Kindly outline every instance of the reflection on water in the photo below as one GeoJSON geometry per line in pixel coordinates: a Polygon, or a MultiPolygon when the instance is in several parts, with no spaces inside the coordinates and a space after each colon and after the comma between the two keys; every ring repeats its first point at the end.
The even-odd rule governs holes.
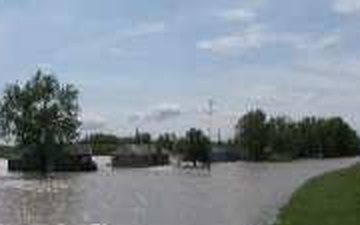
{"type": "Polygon", "coordinates": [[[158,167],[146,169],[123,169],[113,170],[108,166],[109,158],[96,158],[100,166],[100,171],[95,173],[58,173],[43,177],[35,174],[7,173],[4,159],[0,161],[0,224],[11,225],[50,225],[54,224],[85,225],[89,224],[136,225],[140,224],[169,225],[245,225],[270,223],[276,214],[277,208],[287,200],[291,192],[308,178],[325,171],[350,165],[358,159],[347,159],[320,161],[303,161],[292,163],[273,164],[269,163],[263,164],[237,163],[215,165],[211,172],[190,170],[179,170],[168,167],[158,167]]]}

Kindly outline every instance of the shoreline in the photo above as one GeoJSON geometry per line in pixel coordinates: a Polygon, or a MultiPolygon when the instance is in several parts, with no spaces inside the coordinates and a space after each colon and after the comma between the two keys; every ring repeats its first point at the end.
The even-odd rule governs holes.
{"type": "Polygon", "coordinates": [[[321,224],[325,225],[336,224],[356,225],[360,223],[360,217],[358,213],[360,209],[360,188],[358,187],[360,182],[360,163],[358,162],[350,167],[328,172],[310,179],[293,193],[288,203],[281,208],[274,225],[294,225],[321,224]]]}

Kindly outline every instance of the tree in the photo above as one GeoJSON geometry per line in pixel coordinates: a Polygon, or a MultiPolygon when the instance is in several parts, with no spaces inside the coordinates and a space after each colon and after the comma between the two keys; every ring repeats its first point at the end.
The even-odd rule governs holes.
{"type": "Polygon", "coordinates": [[[248,159],[257,161],[262,160],[286,159],[305,158],[326,158],[331,157],[354,156],[360,154],[360,141],[355,130],[340,117],[323,118],[313,117],[308,117],[296,122],[287,117],[272,117],[267,122],[265,113],[260,110],[256,110],[246,114],[237,122],[235,140],[245,152],[248,159]]]}
{"type": "Polygon", "coordinates": [[[298,123],[298,127],[300,135],[300,145],[302,150],[300,155],[303,157],[331,157],[350,156],[355,155],[359,153],[359,139],[355,130],[350,127],[342,118],[339,117],[325,118],[307,117],[298,123]]]}
{"type": "Polygon", "coordinates": [[[139,132],[139,131],[137,128],[136,131],[134,139],[135,144],[151,144],[152,142],[151,134],[146,132],[139,132]]]}
{"type": "Polygon", "coordinates": [[[190,157],[187,156],[188,150],[188,143],[186,139],[184,138],[186,137],[182,137],[178,139],[177,139],[174,145],[174,152],[175,154],[183,156],[186,159],[190,157]]]}
{"type": "Polygon", "coordinates": [[[359,140],[357,136],[356,131],[351,128],[342,118],[336,117],[325,120],[322,126],[324,130],[323,149],[323,153],[324,157],[335,157],[348,156],[355,155],[359,153],[359,140]]]}
{"type": "Polygon", "coordinates": [[[17,83],[9,85],[5,88],[4,94],[0,103],[0,128],[2,136],[14,139],[17,145],[23,148],[32,148],[31,154],[40,162],[42,169],[46,168],[48,163],[55,154],[53,150],[74,142],[78,136],[78,130],[80,123],[78,116],[79,109],[78,100],[78,91],[72,84],[61,85],[59,81],[53,75],[45,74],[39,70],[34,77],[23,85],[17,83]]]}
{"type": "Polygon", "coordinates": [[[174,134],[169,133],[165,133],[158,136],[160,137],[157,138],[155,143],[157,148],[160,149],[165,149],[169,151],[173,151],[175,146],[176,140],[176,135],[174,134]]]}
{"type": "Polygon", "coordinates": [[[302,121],[297,122],[297,126],[300,150],[299,156],[302,157],[317,157],[321,156],[322,152],[322,146],[321,141],[323,134],[322,135],[322,130],[320,124],[323,124],[322,119],[321,119],[314,117],[306,117],[301,120],[302,121]]]}
{"type": "Polygon", "coordinates": [[[194,162],[193,163],[195,167],[196,166],[196,162],[201,162],[209,164],[210,162],[210,156],[211,148],[210,141],[202,131],[195,128],[191,128],[191,129],[187,131],[185,137],[179,140],[177,144],[178,151],[183,155],[185,160],[194,162]]]}
{"type": "Polygon", "coordinates": [[[235,138],[236,142],[240,145],[241,148],[247,152],[247,156],[250,160],[257,161],[264,160],[266,157],[265,152],[265,148],[267,144],[267,136],[268,136],[266,120],[266,115],[263,111],[259,110],[254,110],[256,111],[251,111],[240,118],[235,128],[236,133],[235,138]]]}
{"type": "Polygon", "coordinates": [[[81,140],[81,143],[89,144],[91,146],[94,155],[108,155],[114,152],[121,143],[122,140],[116,136],[111,134],[100,133],[96,133],[88,136],[81,140]]]}
{"type": "Polygon", "coordinates": [[[267,145],[269,150],[270,151],[266,153],[271,157],[278,157],[288,159],[292,159],[298,155],[297,142],[297,133],[296,126],[289,118],[285,117],[275,117],[270,119],[267,126],[268,128],[268,141],[267,145]]]}

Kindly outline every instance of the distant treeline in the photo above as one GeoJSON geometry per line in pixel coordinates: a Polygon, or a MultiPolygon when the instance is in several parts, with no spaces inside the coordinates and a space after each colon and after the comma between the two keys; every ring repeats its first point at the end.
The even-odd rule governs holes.
{"type": "Polygon", "coordinates": [[[153,140],[150,134],[146,132],[140,133],[138,130],[133,137],[120,137],[110,134],[101,134],[101,133],[90,135],[81,140],[79,143],[88,144],[92,147],[94,155],[111,155],[117,150],[119,146],[127,144],[153,144],[159,152],[165,151],[180,155],[182,156],[183,160],[192,161],[194,165],[198,162],[208,162],[210,158],[210,141],[206,135],[200,130],[195,128],[190,128],[183,137],[178,137],[172,133],[164,133],[153,140]]]}
{"type": "Polygon", "coordinates": [[[236,128],[235,143],[246,158],[253,161],[270,160],[286,160],[302,158],[318,158],[341,157],[358,155],[360,147],[360,140],[355,130],[340,117],[323,118],[313,117],[306,117],[299,121],[295,121],[288,117],[284,116],[272,117],[268,118],[266,114],[261,110],[255,110],[246,114],[239,119],[236,128]]]}
{"type": "Polygon", "coordinates": [[[132,137],[119,137],[113,134],[97,133],[89,135],[80,140],[80,143],[84,144],[88,144],[92,147],[94,155],[109,155],[116,151],[119,146],[127,144],[148,144],[152,143],[151,135],[147,132],[141,133],[137,131],[135,135],[132,137]]]}
{"type": "MultiPolygon", "coordinates": [[[[226,143],[215,143],[232,150],[241,159],[252,161],[277,160],[289,160],[303,158],[319,158],[342,157],[358,155],[360,152],[360,143],[358,135],[354,129],[340,117],[321,118],[317,117],[306,117],[300,120],[294,120],[286,116],[269,117],[261,110],[255,110],[247,113],[239,119],[235,127],[235,136],[226,143]]],[[[210,146],[210,141],[204,138],[205,134],[199,130],[192,128],[182,137],[177,136],[173,133],[166,133],[154,138],[149,133],[136,131],[135,135],[131,137],[120,137],[110,134],[95,134],[85,137],[80,143],[86,143],[91,145],[95,155],[108,155],[113,153],[117,149],[119,145],[130,144],[154,144],[160,149],[165,149],[175,154],[196,155],[193,151],[197,151],[196,148],[189,147],[193,136],[199,137],[196,140],[202,140],[203,145],[210,146]]]]}

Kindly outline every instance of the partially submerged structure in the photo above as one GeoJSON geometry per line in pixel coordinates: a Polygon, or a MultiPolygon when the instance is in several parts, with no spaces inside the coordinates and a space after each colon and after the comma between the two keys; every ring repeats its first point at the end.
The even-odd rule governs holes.
{"type": "Polygon", "coordinates": [[[231,162],[236,161],[241,159],[241,156],[237,150],[237,149],[231,146],[227,145],[221,145],[217,144],[219,145],[213,145],[211,149],[211,151],[210,158],[212,162],[231,162]]]}
{"type": "Polygon", "coordinates": [[[29,147],[22,150],[23,154],[17,158],[8,160],[8,169],[11,171],[60,171],[71,171],[75,172],[80,171],[96,171],[97,167],[96,163],[92,160],[92,150],[90,146],[86,145],[75,144],[64,147],[51,149],[46,149],[41,153],[40,149],[35,150],[34,148],[29,147]]]}
{"type": "Polygon", "coordinates": [[[210,166],[208,165],[212,163],[223,162],[232,162],[236,161],[241,160],[241,156],[235,147],[229,145],[215,144],[210,147],[210,149],[209,154],[206,160],[200,161],[202,160],[192,160],[187,156],[183,154],[179,153],[175,155],[173,155],[171,159],[172,163],[179,167],[186,168],[194,168],[201,167],[199,168],[210,166]]]}
{"type": "Polygon", "coordinates": [[[82,144],[77,144],[73,145],[69,145],[65,150],[65,151],[69,157],[71,157],[70,163],[71,162],[73,162],[73,164],[65,165],[65,169],[68,166],[68,168],[74,168],[75,172],[76,171],[78,167],[80,171],[93,171],[97,170],[97,166],[93,159],[92,160],[93,152],[93,151],[90,145],[82,144]]]}
{"type": "Polygon", "coordinates": [[[112,158],[112,165],[115,167],[140,167],[159,166],[169,164],[169,156],[166,150],[157,148],[155,145],[149,144],[129,144],[127,145],[119,146],[117,150],[114,154],[112,158]]]}

